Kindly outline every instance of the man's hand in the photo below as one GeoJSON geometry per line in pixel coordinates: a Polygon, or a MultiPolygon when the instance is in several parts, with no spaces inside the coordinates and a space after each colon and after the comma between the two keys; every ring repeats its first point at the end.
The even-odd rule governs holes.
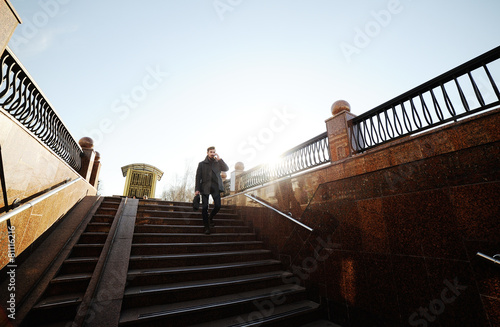
{"type": "Polygon", "coordinates": [[[201,193],[199,191],[195,191],[195,195],[199,195],[201,193]]]}

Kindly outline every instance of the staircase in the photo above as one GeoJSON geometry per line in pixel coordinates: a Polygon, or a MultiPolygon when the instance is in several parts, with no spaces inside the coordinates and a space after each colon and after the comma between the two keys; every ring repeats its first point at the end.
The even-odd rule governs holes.
{"type": "Polygon", "coordinates": [[[75,320],[78,310],[85,296],[92,296],[89,286],[96,269],[97,263],[105,257],[102,251],[121,202],[121,198],[105,198],[95,212],[90,216],[91,220],[83,222],[84,226],[83,232],[75,236],[77,242],[73,245],[69,255],[65,258],[56,274],[50,281],[44,291],[23,322],[23,326],[31,326],[58,325],[62,326],[75,320]]]}
{"type": "Polygon", "coordinates": [[[116,197],[105,197],[86,215],[52,268],[45,275],[46,282],[39,282],[32,292],[33,301],[26,301],[29,312],[23,320],[21,326],[183,326],[337,326],[330,322],[317,319],[320,315],[319,304],[307,299],[305,288],[288,282],[292,277],[291,273],[283,270],[281,262],[275,259],[244,223],[233,209],[223,207],[214,219],[215,224],[210,235],[205,235],[200,212],[194,212],[190,203],[171,202],[152,200],[127,200],[116,197]]]}
{"type": "Polygon", "coordinates": [[[193,211],[191,204],[187,203],[149,201],[140,201],[137,215],[128,272],[128,283],[124,293],[119,326],[255,326],[259,325],[274,326],[299,326],[316,319],[318,304],[306,299],[305,288],[284,282],[292,274],[283,270],[280,264],[248,228],[233,210],[223,207],[214,219],[215,225],[210,235],[203,234],[201,213],[193,211]]]}

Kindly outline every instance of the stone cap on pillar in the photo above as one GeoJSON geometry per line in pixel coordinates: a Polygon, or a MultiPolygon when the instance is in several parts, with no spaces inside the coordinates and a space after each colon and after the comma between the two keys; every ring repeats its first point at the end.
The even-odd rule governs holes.
{"type": "Polygon", "coordinates": [[[350,104],[347,101],[343,100],[339,100],[337,101],[336,101],[332,104],[331,109],[332,116],[335,116],[345,111],[350,112],[351,106],[350,108],[350,104]]]}
{"type": "Polygon", "coordinates": [[[244,169],[244,164],[241,162],[237,162],[235,165],[235,170],[238,171],[243,171],[244,169]]]}
{"type": "Polygon", "coordinates": [[[89,137],[82,137],[78,142],[82,149],[93,149],[94,143],[93,139],[89,137]]]}

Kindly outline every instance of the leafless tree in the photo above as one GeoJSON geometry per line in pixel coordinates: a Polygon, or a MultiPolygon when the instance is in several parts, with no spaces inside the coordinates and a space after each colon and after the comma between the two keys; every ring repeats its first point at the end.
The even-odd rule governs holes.
{"type": "Polygon", "coordinates": [[[193,166],[186,164],[184,174],[180,176],[180,175],[176,173],[171,183],[167,186],[166,186],[162,192],[161,198],[168,201],[185,202],[191,202],[194,196],[194,192],[195,172],[193,166]]]}

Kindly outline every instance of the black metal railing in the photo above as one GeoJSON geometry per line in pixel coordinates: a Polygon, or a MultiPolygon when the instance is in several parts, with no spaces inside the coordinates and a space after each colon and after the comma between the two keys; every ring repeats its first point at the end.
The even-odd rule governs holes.
{"type": "Polygon", "coordinates": [[[0,59],[0,107],[7,112],[37,137],[61,158],[77,171],[81,168],[81,159],[82,149],[72,136],[47,99],[28,73],[9,49],[5,49],[0,59]]]}
{"type": "Polygon", "coordinates": [[[496,81],[500,80],[500,46],[467,62],[411,90],[355,118],[350,121],[350,132],[351,146],[354,153],[362,152],[373,147],[398,138],[423,131],[493,107],[500,104],[500,93],[496,81]]]}
{"type": "Polygon", "coordinates": [[[268,182],[300,172],[329,162],[331,161],[329,147],[327,131],[293,148],[281,155],[279,160],[273,164],[263,164],[247,171],[240,175],[241,178],[240,191],[264,184],[268,182]]]}

